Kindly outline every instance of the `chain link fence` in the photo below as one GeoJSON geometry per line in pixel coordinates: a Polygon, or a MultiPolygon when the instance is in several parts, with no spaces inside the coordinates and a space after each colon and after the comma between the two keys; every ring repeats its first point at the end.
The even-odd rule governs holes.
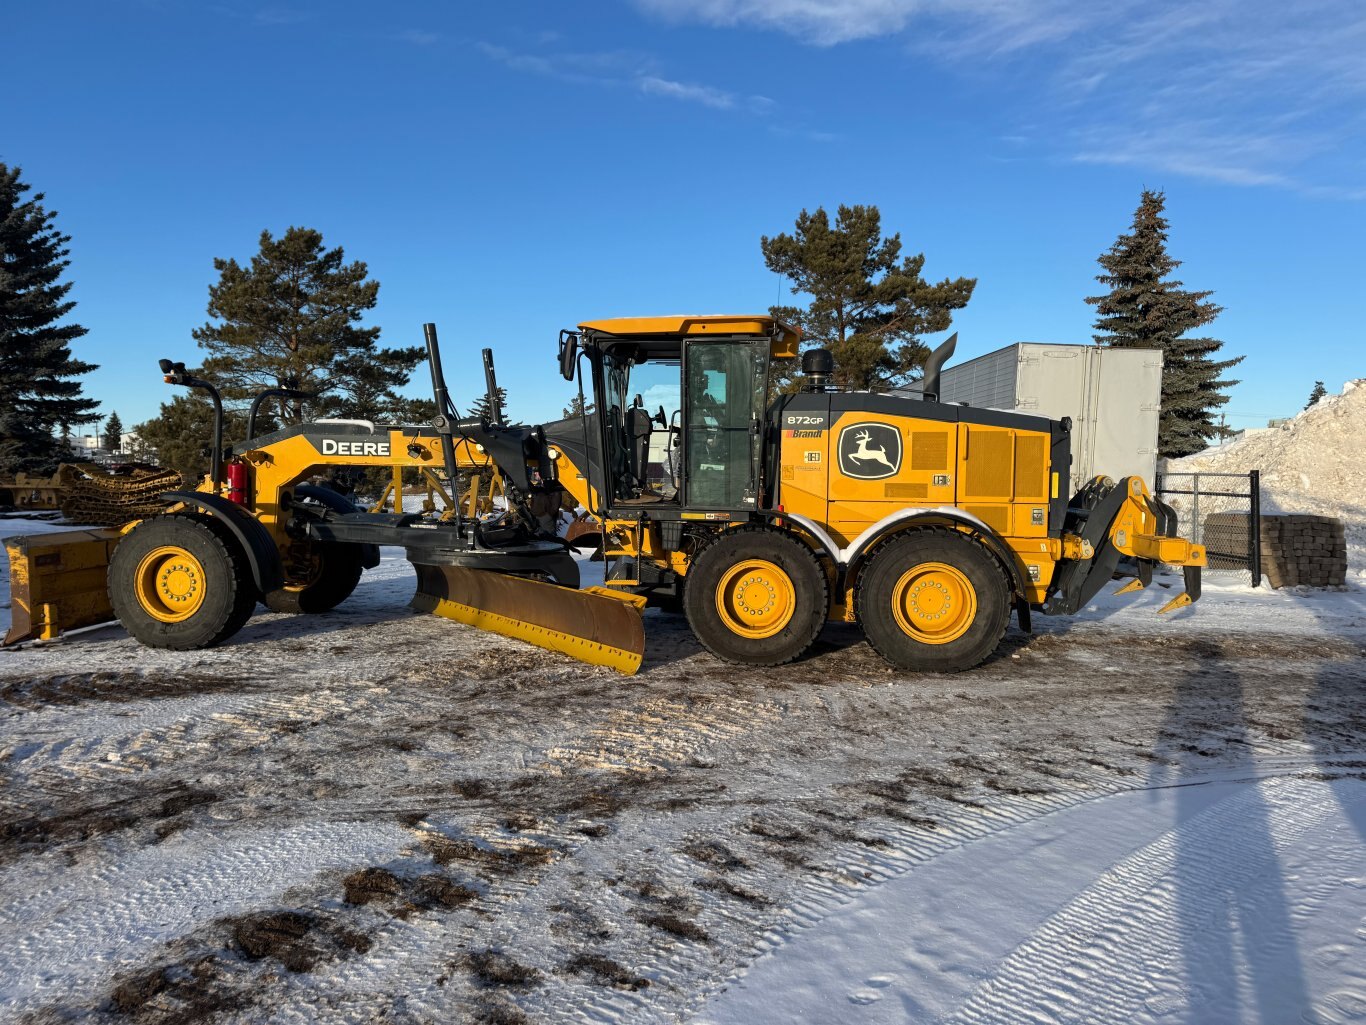
{"type": "Polygon", "coordinates": [[[1253,587],[1260,583],[1262,576],[1260,543],[1261,531],[1261,511],[1259,470],[1244,473],[1157,473],[1155,494],[1177,512],[1180,536],[1205,547],[1210,571],[1232,574],[1247,573],[1253,587]]]}

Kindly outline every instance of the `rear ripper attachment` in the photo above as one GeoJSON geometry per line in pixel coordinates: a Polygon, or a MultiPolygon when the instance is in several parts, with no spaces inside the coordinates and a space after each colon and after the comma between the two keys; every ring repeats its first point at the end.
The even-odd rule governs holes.
{"type": "Polygon", "coordinates": [[[1182,567],[1186,589],[1159,608],[1159,614],[1189,606],[1199,599],[1201,592],[1201,568],[1206,565],[1205,549],[1177,536],[1177,516],[1172,508],[1149,494],[1141,478],[1128,477],[1116,482],[1107,477],[1096,477],[1080,490],[1069,504],[1063,532],[1064,542],[1070,541],[1076,557],[1059,560],[1052,590],[1042,609],[1046,615],[1071,615],[1082,609],[1116,573],[1135,577],[1115,593],[1128,593],[1150,585],[1155,563],[1182,567]]]}

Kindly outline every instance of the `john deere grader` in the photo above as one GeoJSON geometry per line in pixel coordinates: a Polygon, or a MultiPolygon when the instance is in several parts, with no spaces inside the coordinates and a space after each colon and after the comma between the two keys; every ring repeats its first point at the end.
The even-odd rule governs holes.
{"type": "MultiPolygon", "coordinates": [[[[593,320],[559,336],[559,371],[578,386],[589,415],[536,426],[504,425],[486,350],[490,417],[460,418],[447,394],[434,325],[425,328],[437,417],[428,425],[383,427],[357,420],[322,420],[255,435],[227,449],[217,417],[211,471],[197,489],[166,492],[164,512],[115,528],[10,538],[14,619],[6,644],[116,618],[139,642],[187,650],[219,644],[241,629],[257,604],[302,614],[330,611],[350,594],[383,545],[402,546],[417,573],[414,607],[632,674],[645,651],[641,609],[652,604],[683,611],[700,642],[724,661],[775,666],[802,657],[828,619],[857,623],[882,657],[907,670],[956,671],[977,666],[999,646],[1013,611],[1025,631],[1032,613],[1074,614],[1117,574],[1132,576],[1122,592],[1147,586],[1157,563],[1183,567],[1186,586],[1161,612],[1197,600],[1204,549],[1175,536],[1175,515],[1135,478],[1095,480],[1069,498],[1070,421],[938,402],[938,376],[956,341],[952,337],[929,357],[921,399],[834,390],[830,353],[817,348],[802,355],[802,389],[769,402],[772,361],[798,356],[798,331],[765,315],[593,320]],[[422,513],[403,512],[398,486],[392,509],[358,509],[344,496],[309,480],[347,467],[420,470],[443,495],[422,513]],[[605,562],[604,586],[580,589],[577,564],[557,530],[560,509],[580,506],[605,562]],[[471,467],[496,470],[504,481],[507,508],[470,516],[444,484],[471,467]]],[[[166,382],[218,393],[176,363],[161,361],[166,382]]]]}

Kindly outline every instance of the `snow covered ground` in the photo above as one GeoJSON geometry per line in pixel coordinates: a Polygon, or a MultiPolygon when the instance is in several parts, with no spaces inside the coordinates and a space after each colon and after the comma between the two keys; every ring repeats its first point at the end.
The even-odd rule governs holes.
{"type": "Polygon", "coordinates": [[[711,659],[676,617],[648,613],[646,667],[631,679],[405,609],[412,573],[394,551],[336,613],[303,619],[260,612],[231,644],[206,652],[150,652],[112,627],[0,655],[0,1019],[17,1021],[630,1022],[850,1022],[1366,1022],[1366,596],[1361,591],[1281,593],[1213,582],[1194,609],[1157,619],[1170,590],[1101,600],[1076,619],[1037,621],[1033,638],[1012,631],[997,659],[972,674],[937,678],[891,671],[847,628],[830,626],[812,656],[786,669],[742,671],[711,659]]]}

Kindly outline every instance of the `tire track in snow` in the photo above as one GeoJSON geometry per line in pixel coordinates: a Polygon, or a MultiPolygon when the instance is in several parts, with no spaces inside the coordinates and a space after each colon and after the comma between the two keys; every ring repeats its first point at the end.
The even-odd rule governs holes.
{"type": "Polygon", "coordinates": [[[280,719],[299,719],[313,726],[337,715],[360,713],[383,697],[384,691],[358,688],[342,692],[318,691],[281,695],[260,692],[228,696],[220,694],[155,700],[132,707],[125,705],[94,709],[87,706],[26,715],[32,723],[20,740],[4,751],[11,772],[72,778],[119,773],[140,774],[192,756],[246,748],[281,740],[280,719]]]}
{"type": "MultiPolygon", "coordinates": [[[[1159,985],[1154,979],[1181,977],[1177,960],[1201,954],[1190,948],[1190,922],[1218,923],[1228,913],[1231,892],[1248,902],[1268,886],[1280,886],[1279,861],[1268,874],[1268,865],[1327,818],[1332,802],[1321,782],[1280,777],[1251,784],[1116,864],[1033,934],[957,1010],[943,1020],[944,1025],[995,1025],[1000,1022],[1048,1024],[1089,1020],[1146,1021],[1183,1008],[1190,994],[1159,985]],[[1269,830],[1267,849],[1256,850],[1258,837],[1249,834],[1242,844],[1237,839],[1250,823],[1269,830]],[[1242,850],[1242,858],[1228,859],[1222,855],[1232,842],[1242,850]]],[[[1338,879],[1315,887],[1299,914],[1311,914],[1342,882],[1338,879]]],[[[1296,956],[1283,948],[1286,937],[1251,937],[1255,944],[1277,943],[1264,957],[1296,956]]]]}
{"type": "Polygon", "coordinates": [[[760,704],[737,698],[703,705],[666,698],[652,698],[635,707],[613,711],[607,722],[588,731],[574,744],[553,747],[546,752],[546,764],[540,767],[553,773],[558,765],[622,772],[658,771],[690,762],[706,749],[718,743],[734,739],[774,721],[780,714],[775,704],[760,704]]]}

